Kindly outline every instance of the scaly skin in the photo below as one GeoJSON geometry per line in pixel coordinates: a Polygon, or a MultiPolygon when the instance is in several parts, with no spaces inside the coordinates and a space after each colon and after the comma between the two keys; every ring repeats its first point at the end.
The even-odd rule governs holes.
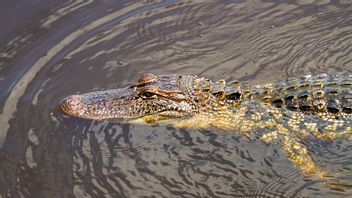
{"type": "Polygon", "coordinates": [[[215,127],[238,131],[252,138],[258,138],[266,142],[276,141],[282,144],[284,150],[292,161],[299,166],[303,172],[320,176],[325,175],[315,164],[306,147],[300,142],[306,138],[315,138],[329,141],[340,137],[351,139],[352,127],[352,75],[344,74],[305,76],[262,86],[250,87],[244,83],[234,82],[226,84],[224,80],[213,82],[207,79],[194,76],[170,75],[156,76],[152,74],[145,74],[134,84],[125,88],[69,96],[63,100],[60,107],[65,114],[88,119],[110,119],[123,118],[132,119],[141,118],[148,122],[154,122],[171,118],[184,118],[172,124],[179,127],[215,127]]]}

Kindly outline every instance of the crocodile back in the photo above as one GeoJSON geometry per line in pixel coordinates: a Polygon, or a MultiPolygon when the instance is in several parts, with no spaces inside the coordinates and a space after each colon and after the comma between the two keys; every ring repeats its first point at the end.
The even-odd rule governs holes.
{"type": "Polygon", "coordinates": [[[309,75],[296,78],[292,78],[272,84],[267,84],[263,86],[257,86],[252,89],[252,97],[258,100],[261,100],[266,103],[269,103],[279,108],[286,108],[293,111],[299,111],[312,114],[322,113],[337,114],[343,113],[344,114],[352,114],[352,75],[344,74],[320,74],[315,76],[309,75]]]}

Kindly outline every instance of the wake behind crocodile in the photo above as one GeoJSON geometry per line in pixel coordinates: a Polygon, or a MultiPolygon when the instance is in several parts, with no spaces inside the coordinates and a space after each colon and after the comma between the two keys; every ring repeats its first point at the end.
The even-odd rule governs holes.
{"type": "Polygon", "coordinates": [[[89,119],[115,119],[142,120],[147,123],[164,123],[171,124],[177,127],[194,127],[198,128],[215,127],[238,132],[254,140],[260,140],[266,143],[273,142],[281,145],[288,158],[300,169],[306,174],[315,175],[323,178],[326,173],[318,167],[314,161],[314,157],[305,144],[306,140],[332,142],[337,139],[352,140],[352,74],[329,74],[309,75],[296,78],[292,78],[271,84],[253,86],[237,81],[227,83],[223,80],[213,82],[208,79],[196,76],[170,75],[163,75],[157,76],[149,73],[142,76],[133,84],[125,88],[87,93],[80,95],[72,95],[65,98],[60,105],[63,112],[69,115],[89,119]]]}

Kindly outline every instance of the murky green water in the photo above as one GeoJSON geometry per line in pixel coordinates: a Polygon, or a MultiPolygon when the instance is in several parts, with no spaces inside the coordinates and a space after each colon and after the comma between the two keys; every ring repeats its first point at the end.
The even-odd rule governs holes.
{"type": "Polygon", "coordinates": [[[0,2],[0,126],[0,190],[2,197],[245,197],[347,197],[352,195],[352,143],[347,141],[328,142],[311,150],[316,163],[329,171],[328,180],[335,181],[337,185],[328,185],[326,180],[303,174],[287,157],[278,145],[249,140],[234,131],[225,131],[213,128],[200,129],[175,128],[170,126],[148,125],[133,125],[103,121],[91,121],[64,116],[58,109],[61,99],[67,95],[124,86],[135,80],[143,73],[167,74],[172,73],[195,74],[215,80],[219,79],[247,81],[252,84],[259,84],[306,74],[352,72],[352,2],[347,0],[331,1],[306,1],[302,0],[282,1],[158,1],[80,1],[13,1],[5,0],[0,2]]]}

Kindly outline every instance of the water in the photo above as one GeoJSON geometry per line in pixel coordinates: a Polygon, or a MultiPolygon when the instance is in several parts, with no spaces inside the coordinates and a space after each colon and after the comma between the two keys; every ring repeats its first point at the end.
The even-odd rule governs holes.
{"type": "Polygon", "coordinates": [[[156,74],[178,73],[183,74],[195,74],[213,79],[238,80],[247,81],[251,84],[259,84],[306,74],[346,72],[352,72],[352,6],[349,0],[329,1],[300,0],[284,1],[179,1],[84,1],[80,0],[64,1],[26,1],[16,2],[5,0],[0,2],[0,116],[0,190],[2,197],[234,197],[238,196],[259,197],[346,197],[352,194],[352,144],[346,140],[325,143],[325,147],[311,149],[318,165],[329,170],[329,181],[336,181],[334,185],[314,176],[304,175],[287,157],[280,146],[251,140],[233,131],[226,131],[213,128],[200,129],[175,128],[170,126],[148,125],[133,125],[103,121],[91,121],[63,116],[58,107],[60,100],[67,95],[125,86],[147,71],[156,74]]]}

